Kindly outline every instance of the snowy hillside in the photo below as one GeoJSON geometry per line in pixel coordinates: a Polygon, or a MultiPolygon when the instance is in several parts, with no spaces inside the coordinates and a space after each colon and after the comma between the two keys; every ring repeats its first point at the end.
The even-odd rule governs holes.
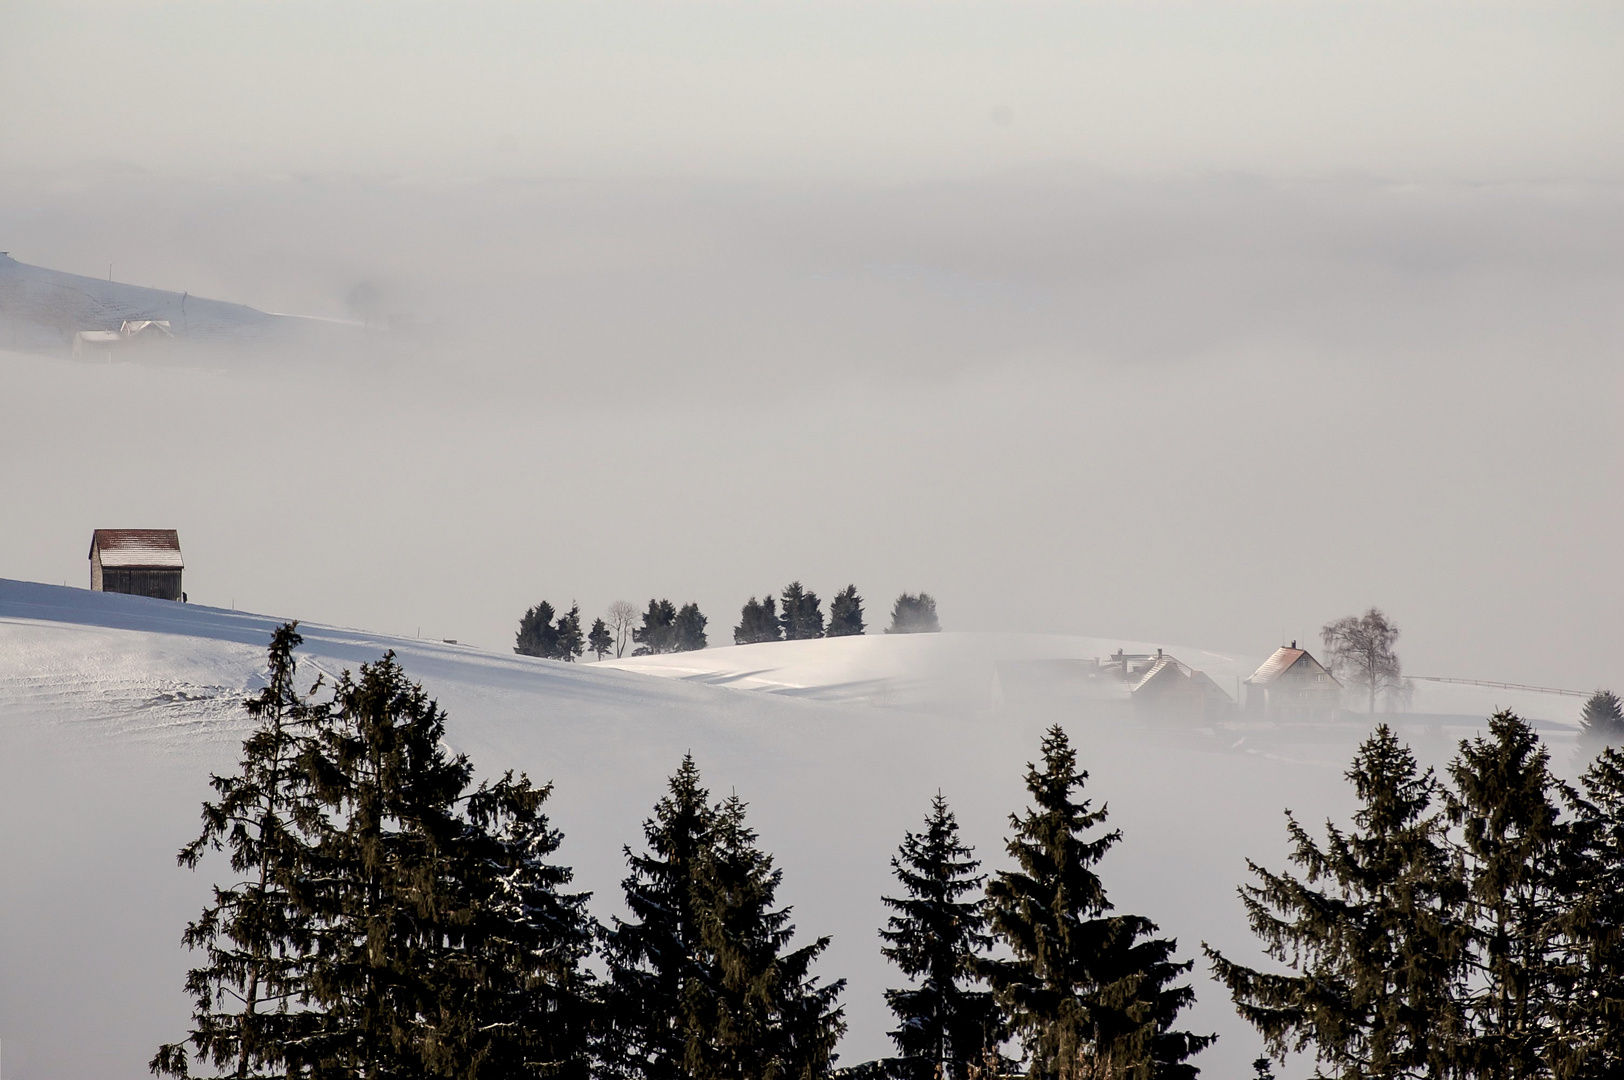
{"type": "MultiPolygon", "coordinates": [[[[305,624],[304,671],[336,672],[392,650],[450,713],[449,739],[486,773],[513,767],[557,784],[551,812],[566,836],[562,851],[601,919],[617,913],[622,856],[683,752],[692,750],[714,794],[736,791],[785,874],[784,893],[802,933],[834,935],[820,975],[848,978],[845,1064],[888,1052],[882,990],[896,979],[877,952],[890,854],[940,788],[989,869],[1000,867],[1006,815],[1023,804],[1022,774],[1046,723],[1065,722],[1126,840],[1102,867],[1117,906],[1149,913],[1192,959],[1203,939],[1249,956],[1252,952],[1234,892],[1247,856],[1282,863],[1284,806],[1312,821],[1347,809],[1340,773],[1365,727],[1361,722],[1293,730],[1241,725],[1202,727],[1135,717],[1122,701],[1079,691],[1074,664],[1131,643],[996,635],[881,636],[740,647],[598,665],[571,665],[305,624]]],[[[193,834],[209,771],[231,769],[244,728],[237,701],[256,686],[273,617],[0,579],[0,1037],[10,1080],[141,1077],[154,1046],[184,1032],[182,925],[199,909],[218,859],[196,874],[175,868],[174,851],[193,834]]],[[[1192,1027],[1224,1034],[1201,1062],[1206,1076],[1240,1076],[1258,1045],[1199,967],[1192,1027]]],[[[1424,759],[1441,760],[1466,729],[1431,720],[1404,730],[1424,759]]],[[[1179,655],[1227,687],[1255,661],[1182,650],[1179,655]]],[[[1558,763],[1567,767],[1570,736],[1552,727],[1558,763]]]]}
{"type": "MultiPolygon", "coordinates": [[[[653,675],[809,699],[971,714],[999,709],[1031,689],[1061,692],[1069,683],[1078,702],[1126,704],[1127,685],[1116,679],[1088,680],[1097,659],[1117,651],[1153,655],[1160,646],[1143,642],[1049,635],[949,633],[909,635],[874,635],[711,648],[702,651],[608,661],[603,665],[653,675]]],[[[1217,680],[1233,697],[1237,681],[1255,670],[1260,658],[1236,658],[1187,647],[1169,647],[1165,651],[1217,680]]]]}
{"type": "Polygon", "coordinates": [[[270,313],[240,304],[63,272],[21,262],[0,251],[0,348],[40,352],[66,352],[76,330],[117,331],[126,320],[157,320],[167,322],[179,348],[208,347],[210,360],[219,360],[222,349],[265,344],[300,346],[353,337],[360,327],[339,321],[270,313]]]}

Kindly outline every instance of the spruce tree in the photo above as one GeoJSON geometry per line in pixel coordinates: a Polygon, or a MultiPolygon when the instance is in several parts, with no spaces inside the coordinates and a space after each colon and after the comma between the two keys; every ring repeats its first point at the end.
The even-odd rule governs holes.
{"type": "Polygon", "coordinates": [[[642,618],[643,626],[633,629],[632,636],[637,646],[633,656],[665,654],[674,651],[677,608],[668,600],[651,600],[642,618]]]}
{"type": "Polygon", "coordinates": [[[592,625],[587,640],[587,645],[595,655],[600,662],[615,647],[614,639],[605,622],[602,618],[597,618],[592,625]]]}
{"type": "Polygon", "coordinates": [[[555,612],[551,604],[544,600],[526,611],[522,617],[520,627],[516,636],[515,653],[527,656],[549,658],[556,657],[558,648],[558,630],[553,621],[555,612]]]}
{"type": "Polygon", "coordinates": [[[784,640],[794,640],[820,638],[824,635],[824,618],[819,597],[815,593],[805,589],[799,581],[794,581],[782,591],[780,623],[784,640]]]}
{"type": "Polygon", "coordinates": [[[1580,715],[1580,739],[1588,744],[1605,746],[1624,744],[1624,704],[1615,693],[1605,690],[1598,690],[1586,700],[1580,715]]]}
{"type": "Polygon", "coordinates": [[[1351,832],[1327,823],[1326,843],[1319,844],[1288,811],[1287,826],[1300,876],[1274,873],[1248,861],[1257,883],[1240,889],[1252,928],[1272,958],[1292,966],[1296,974],[1264,973],[1233,962],[1208,946],[1215,976],[1230,989],[1240,1014],[1259,1029],[1276,1057],[1310,1047],[1327,1075],[1346,1079],[1450,1076],[1465,1025],[1458,988],[1466,957],[1465,884],[1437,808],[1438,784],[1384,723],[1362,745],[1347,775],[1360,801],[1351,832]]]}
{"type": "Polygon", "coordinates": [[[435,987],[439,1016],[423,1057],[430,1073],[459,1077],[538,1077],[585,1080],[590,1070],[590,1037],[600,1015],[597,988],[581,964],[591,951],[594,927],[585,909],[589,894],[566,892],[574,877],[571,869],[551,862],[563,838],[542,811],[552,789],[508,773],[494,783],[484,783],[466,798],[465,827],[451,863],[459,909],[444,943],[450,948],[435,987]]]}
{"type": "Polygon", "coordinates": [[[305,1039],[324,1076],[585,1076],[590,986],[577,965],[591,944],[584,895],[562,893],[571,872],[548,862],[559,841],[540,810],[548,790],[511,777],[469,793],[472,768],[466,756],[450,754],[443,741],[445,715],[420,686],[408,680],[392,654],[341,679],[334,698],[339,715],[304,761],[332,818],[321,841],[311,900],[319,922],[311,968],[311,1001],[321,1015],[320,1028],[305,1039]]]}
{"type": "MultiPolygon", "coordinates": [[[[268,649],[267,685],[244,705],[257,726],[244,743],[239,773],[209,778],[219,801],[204,803],[201,835],[179,851],[178,863],[194,870],[208,851],[228,851],[233,884],[214,887],[212,902],[182,936],[187,947],[204,953],[204,965],[190,971],[185,984],[193,1000],[193,1029],[188,1039],[199,1064],[207,1064],[215,1076],[244,1078],[296,1075],[302,1067],[298,1040],[311,1017],[299,1007],[308,991],[311,920],[298,898],[302,878],[310,872],[310,852],[304,835],[320,812],[298,763],[322,711],[312,700],[320,681],[304,695],[297,690],[295,650],[303,641],[292,621],[276,629],[268,649]]],[[[188,1076],[186,1042],[162,1046],[149,1064],[153,1073],[188,1076]]]]}
{"type": "Polygon", "coordinates": [[[690,980],[684,988],[680,1017],[687,1030],[685,1072],[693,1080],[815,1080],[828,1074],[834,1046],[845,1027],[842,1009],[836,1004],[845,980],[823,985],[809,973],[812,964],[829,946],[827,936],[786,952],[794,935],[790,908],[773,909],[782,874],[756,845],[756,834],[744,824],[744,803],[732,796],[717,811],[713,838],[698,862],[693,898],[705,968],[702,978],[690,980]]]}
{"type": "Polygon", "coordinates": [[[1576,869],[1572,901],[1563,919],[1563,930],[1568,943],[1568,959],[1578,977],[1559,1025],[1570,1034],[1558,1065],[1558,1075],[1599,1078],[1624,1076],[1624,750],[1605,748],[1582,777],[1584,796],[1574,804],[1576,820],[1569,834],[1576,869]]]}
{"type": "Polygon", "coordinates": [[[708,621],[695,603],[687,603],[677,612],[673,622],[673,651],[697,651],[707,647],[707,637],[704,629],[708,621]]]}
{"type": "Polygon", "coordinates": [[[741,622],[734,630],[734,640],[736,644],[749,644],[782,640],[783,632],[777,615],[775,598],[769,595],[759,602],[753,595],[741,609],[741,622]]]}
{"type": "Polygon", "coordinates": [[[853,584],[838,592],[831,602],[827,634],[830,637],[860,635],[865,632],[865,626],[862,599],[853,584]]]}
{"type": "Polygon", "coordinates": [[[886,1001],[899,1025],[890,1035],[909,1067],[905,1073],[920,1080],[962,1080],[998,1042],[997,1016],[990,992],[974,988],[980,980],[976,958],[991,947],[982,889],[985,877],[975,873],[980,864],[960,838],[957,821],[939,792],[932,802],[923,834],[907,833],[891,867],[907,894],[904,898],[884,897],[884,903],[895,912],[880,933],[886,945],[881,952],[919,986],[905,990],[887,989],[886,1001]]]}
{"type": "Polygon", "coordinates": [[[1530,726],[1512,713],[1503,710],[1491,717],[1489,736],[1462,742],[1450,769],[1449,816],[1459,829],[1468,864],[1468,883],[1473,916],[1470,956],[1474,970],[1467,1002],[1473,1025],[1459,1061],[1473,1076],[1501,1080],[1555,1075],[1574,1052],[1573,1035],[1557,1022],[1567,1012],[1576,973],[1568,962],[1562,930],[1575,890],[1572,826],[1561,818],[1559,801],[1576,802],[1577,794],[1549,770],[1549,755],[1530,726]]]}
{"type": "Polygon", "coordinates": [[[922,592],[918,594],[901,593],[894,603],[890,625],[885,632],[891,634],[940,632],[940,627],[935,600],[930,594],[922,592]]]}
{"type": "Polygon", "coordinates": [[[993,933],[1014,953],[1012,959],[987,962],[983,968],[1011,1027],[1026,1045],[1031,1080],[1192,1078],[1198,1071],[1186,1061],[1215,1038],[1171,1030],[1173,1022],[1195,996],[1189,987],[1171,985],[1192,966],[1172,961],[1175,941],[1152,937],[1157,925],[1141,916],[1113,915],[1103,885],[1092,868],[1120,838],[1120,832],[1099,833],[1107,814],[1071,797],[1087,782],[1064,731],[1056,724],[1042,740],[1043,766],[1029,765],[1026,781],[1035,804],[1022,816],[1011,815],[1013,834],[1006,847],[1019,869],[1000,872],[987,888],[993,933]]]}
{"type": "Polygon", "coordinates": [[[444,715],[388,653],[381,661],[361,666],[359,679],[345,672],[335,692],[338,720],[308,757],[307,765],[335,819],[321,845],[320,887],[313,896],[321,921],[312,975],[313,1000],[324,1014],[320,1035],[312,1040],[329,1076],[419,1075],[428,1072],[431,1053],[449,1041],[438,1027],[440,998],[450,959],[447,944],[467,914],[453,871],[459,847],[468,841],[454,806],[470,782],[472,770],[465,756],[449,756],[443,744],[444,715]]]}
{"type": "Polygon", "coordinates": [[[645,854],[624,850],[631,871],[622,883],[630,920],[615,919],[602,936],[602,954],[609,973],[606,1028],[602,1055],[610,1074],[635,1080],[683,1080],[688,1044],[688,1028],[681,1020],[685,988],[706,972],[693,896],[698,863],[712,845],[716,814],[691,755],[686,754],[665,795],[655,806],[653,817],[644,822],[645,854]]]}
{"type": "MultiPolygon", "coordinates": [[[[561,839],[541,810],[549,792],[511,774],[468,792],[471,765],[443,746],[444,715],[389,655],[340,679],[330,700],[317,702],[294,691],[296,632],[290,623],[273,638],[269,684],[248,706],[261,725],[247,742],[243,775],[214,781],[222,801],[205,805],[204,834],[180,854],[183,863],[194,864],[207,848],[228,847],[240,884],[216,890],[216,903],[187,931],[187,941],[207,950],[211,966],[191,973],[187,985],[199,1003],[192,1045],[223,1076],[338,1078],[397,1076],[522,1077],[585,1080],[596,993],[581,964],[592,943],[585,895],[567,893],[572,871],[549,862],[561,839]]],[[[153,1071],[186,1075],[185,1045],[169,1045],[152,1060],[153,1071]]]]}
{"type": "Polygon", "coordinates": [[[582,631],[578,604],[572,604],[571,609],[557,619],[553,658],[568,662],[572,662],[583,655],[585,644],[582,631]]]}

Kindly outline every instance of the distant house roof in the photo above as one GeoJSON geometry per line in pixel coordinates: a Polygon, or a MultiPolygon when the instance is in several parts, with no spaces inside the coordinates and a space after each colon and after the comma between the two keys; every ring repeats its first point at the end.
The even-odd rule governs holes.
{"type": "Polygon", "coordinates": [[[172,336],[169,320],[124,320],[121,326],[120,333],[127,337],[133,337],[146,332],[156,332],[164,336],[172,336]]]}
{"type": "Polygon", "coordinates": [[[99,529],[94,531],[89,557],[94,558],[99,549],[102,567],[127,568],[183,568],[182,559],[177,530],[99,529]]]}
{"type": "Polygon", "coordinates": [[[1245,682],[1254,685],[1266,685],[1273,682],[1306,658],[1306,662],[1316,673],[1323,672],[1329,676],[1329,672],[1304,649],[1281,646],[1245,682]]]}
{"type": "Polygon", "coordinates": [[[116,331],[84,330],[76,332],[75,336],[80,342],[98,344],[116,344],[123,340],[121,333],[116,331]]]}
{"type": "Polygon", "coordinates": [[[1143,675],[1129,691],[1132,696],[1149,687],[1161,687],[1153,692],[1151,696],[1174,687],[1187,687],[1207,697],[1215,697],[1227,702],[1231,700],[1228,694],[1204,672],[1196,670],[1170,656],[1161,656],[1143,675]]]}
{"type": "Polygon", "coordinates": [[[1162,677],[1170,669],[1176,674],[1188,677],[1190,672],[1188,668],[1170,656],[1162,656],[1153,664],[1130,690],[1130,693],[1135,693],[1157,679],[1162,677]]]}

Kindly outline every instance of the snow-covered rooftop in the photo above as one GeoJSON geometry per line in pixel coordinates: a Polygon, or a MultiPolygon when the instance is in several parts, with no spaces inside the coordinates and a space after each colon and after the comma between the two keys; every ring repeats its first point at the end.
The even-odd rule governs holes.
{"type": "Polygon", "coordinates": [[[177,530],[109,529],[99,529],[94,531],[89,558],[95,558],[99,549],[102,567],[129,568],[183,568],[177,530]]]}

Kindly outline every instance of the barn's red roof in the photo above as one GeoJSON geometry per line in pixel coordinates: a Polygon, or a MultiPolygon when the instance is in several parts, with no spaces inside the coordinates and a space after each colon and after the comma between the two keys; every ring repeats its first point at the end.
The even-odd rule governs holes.
{"type": "Polygon", "coordinates": [[[102,567],[133,568],[183,568],[177,530],[97,529],[93,534],[89,558],[94,558],[99,549],[102,567]]]}

